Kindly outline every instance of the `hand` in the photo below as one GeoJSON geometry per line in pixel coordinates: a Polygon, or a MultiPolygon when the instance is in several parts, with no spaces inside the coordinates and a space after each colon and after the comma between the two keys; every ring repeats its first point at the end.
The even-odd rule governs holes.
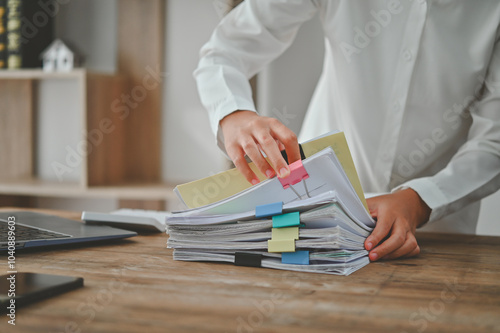
{"type": "Polygon", "coordinates": [[[415,235],[416,228],[428,221],[431,210],[415,191],[411,189],[404,189],[391,194],[370,198],[367,201],[372,217],[377,219],[376,226],[371,234],[365,241],[365,248],[370,251],[369,256],[370,260],[374,261],[380,259],[394,259],[400,257],[409,257],[418,255],[420,251],[415,235]],[[386,240],[383,239],[389,236],[386,240]]]}
{"type": "Polygon", "coordinates": [[[221,120],[220,125],[224,136],[226,152],[234,163],[236,167],[245,177],[250,183],[255,184],[259,182],[258,178],[248,165],[245,159],[245,153],[253,161],[259,170],[269,178],[274,177],[277,173],[282,179],[290,174],[290,170],[280,151],[285,148],[290,163],[300,159],[300,152],[296,135],[278,120],[274,118],[260,116],[254,112],[242,110],[232,113],[221,120]],[[262,155],[261,150],[266,154],[271,164],[262,155]]]}

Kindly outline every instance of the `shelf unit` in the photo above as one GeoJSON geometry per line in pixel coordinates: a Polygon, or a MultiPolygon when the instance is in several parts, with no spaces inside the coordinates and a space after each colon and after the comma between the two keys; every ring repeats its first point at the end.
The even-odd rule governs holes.
{"type": "Polygon", "coordinates": [[[13,195],[30,196],[62,197],[77,198],[117,198],[130,200],[135,199],[150,200],[173,199],[175,195],[172,191],[172,187],[165,184],[131,184],[111,186],[94,186],[85,188],[74,182],[62,182],[46,181],[34,178],[17,181],[3,181],[0,185],[0,193],[9,193],[13,195]]]}
{"type": "MultiPolygon", "coordinates": [[[[22,70],[8,70],[0,72],[0,98],[8,102],[3,105],[0,115],[2,119],[2,131],[3,143],[0,147],[0,153],[4,157],[0,162],[0,169],[4,171],[0,176],[0,181],[11,180],[23,181],[27,179],[36,178],[36,174],[34,158],[36,151],[35,147],[37,110],[35,103],[38,83],[43,80],[70,80],[76,82],[78,98],[75,102],[79,120],[82,125],[81,132],[86,133],[100,124],[95,119],[108,119],[110,98],[115,98],[124,85],[123,78],[117,75],[90,73],[83,69],[76,69],[70,72],[45,72],[40,69],[22,70]]],[[[83,187],[100,183],[94,180],[95,176],[104,173],[100,170],[94,171],[95,165],[100,163],[96,158],[99,152],[95,154],[89,154],[82,164],[82,170],[79,183],[83,187]]],[[[112,136],[110,140],[123,138],[126,134],[123,130],[118,130],[112,136]]],[[[107,147],[96,147],[106,153],[107,147]]],[[[56,128],[65,124],[55,124],[56,128]]]]}
{"type": "Polygon", "coordinates": [[[85,77],[86,70],[81,68],[76,68],[71,71],[67,72],[45,72],[41,69],[29,69],[7,70],[0,70],[0,80],[19,80],[26,79],[24,80],[47,79],[80,79],[85,77]]]}
{"type": "MultiPolygon", "coordinates": [[[[161,81],[154,89],[150,89],[137,105],[124,116],[112,108],[112,103],[142,86],[149,69],[161,69],[163,61],[164,0],[118,0],[117,4],[118,22],[117,72],[112,74],[94,73],[81,68],[66,72],[45,72],[40,69],[0,70],[0,178],[0,205],[11,203],[14,197],[51,197],[114,198],[122,202],[136,202],[135,206],[141,206],[140,201],[164,202],[172,197],[172,187],[160,182],[160,149],[161,81]],[[78,181],[49,181],[41,178],[35,165],[37,132],[37,97],[39,83],[43,80],[73,80],[77,82],[78,97],[76,101],[82,133],[87,133],[94,129],[104,130],[110,125],[114,129],[106,134],[98,145],[93,146],[90,153],[82,155],[81,174],[78,181]]],[[[82,134],[81,140],[90,144],[82,134]]]]}

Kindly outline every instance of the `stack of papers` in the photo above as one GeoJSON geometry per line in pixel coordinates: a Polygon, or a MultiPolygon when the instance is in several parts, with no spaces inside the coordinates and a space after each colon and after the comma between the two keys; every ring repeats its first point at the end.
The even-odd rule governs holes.
{"type": "Polygon", "coordinates": [[[291,164],[292,176],[283,179],[277,178],[268,179],[231,196],[210,204],[174,213],[166,219],[167,232],[170,236],[167,245],[174,250],[174,260],[197,261],[228,262],[238,265],[321,273],[348,275],[369,263],[368,253],[364,248],[364,241],[371,232],[375,223],[368,213],[363,202],[353,186],[332,149],[327,148],[301,161],[291,164]]]}

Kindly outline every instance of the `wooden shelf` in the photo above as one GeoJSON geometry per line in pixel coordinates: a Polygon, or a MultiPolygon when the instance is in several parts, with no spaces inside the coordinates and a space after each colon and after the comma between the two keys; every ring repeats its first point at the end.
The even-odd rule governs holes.
{"type": "Polygon", "coordinates": [[[0,195],[17,195],[49,197],[86,198],[101,198],[143,200],[170,200],[175,198],[173,191],[173,186],[166,184],[147,184],[143,183],[119,185],[115,186],[104,186],[82,187],[78,182],[66,182],[48,181],[36,179],[24,179],[26,180],[6,181],[0,182],[0,195]]]}
{"type": "Polygon", "coordinates": [[[19,79],[26,80],[49,79],[75,79],[84,78],[87,72],[85,68],[78,68],[68,72],[46,72],[41,69],[27,69],[7,70],[9,69],[0,70],[0,79],[8,79],[12,80],[19,79]]]}

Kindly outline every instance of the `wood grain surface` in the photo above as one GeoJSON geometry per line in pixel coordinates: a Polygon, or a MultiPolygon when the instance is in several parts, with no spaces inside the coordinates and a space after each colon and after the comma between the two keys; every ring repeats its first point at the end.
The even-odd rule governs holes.
{"type": "MultiPolygon", "coordinates": [[[[422,253],[416,258],[372,263],[347,277],[321,274],[292,272],[268,269],[238,267],[227,264],[172,261],[172,251],[166,248],[167,235],[162,234],[149,234],[107,244],[17,254],[16,262],[18,271],[24,271],[77,276],[85,278],[83,288],[17,310],[15,327],[7,324],[6,315],[0,319],[0,332],[349,332],[500,332],[500,238],[458,235],[432,234],[418,234],[422,253]]],[[[81,213],[51,212],[62,216],[77,219],[81,213]]],[[[3,255],[0,270],[7,272],[7,260],[3,255]]]]}
{"type": "Polygon", "coordinates": [[[33,119],[34,115],[32,99],[33,93],[33,81],[29,79],[17,79],[15,80],[0,81],[0,180],[25,178],[32,176],[34,167],[33,163],[34,155],[34,150],[33,119]]]}
{"type": "Polygon", "coordinates": [[[162,101],[162,87],[164,79],[163,59],[165,0],[119,0],[117,4],[118,23],[117,32],[117,59],[118,73],[122,75],[128,79],[128,89],[120,96],[127,96],[129,101],[116,105],[124,110],[126,115],[122,122],[128,134],[125,138],[124,144],[126,148],[126,163],[122,165],[127,181],[152,182],[158,182],[161,177],[161,123],[162,101]]]}

